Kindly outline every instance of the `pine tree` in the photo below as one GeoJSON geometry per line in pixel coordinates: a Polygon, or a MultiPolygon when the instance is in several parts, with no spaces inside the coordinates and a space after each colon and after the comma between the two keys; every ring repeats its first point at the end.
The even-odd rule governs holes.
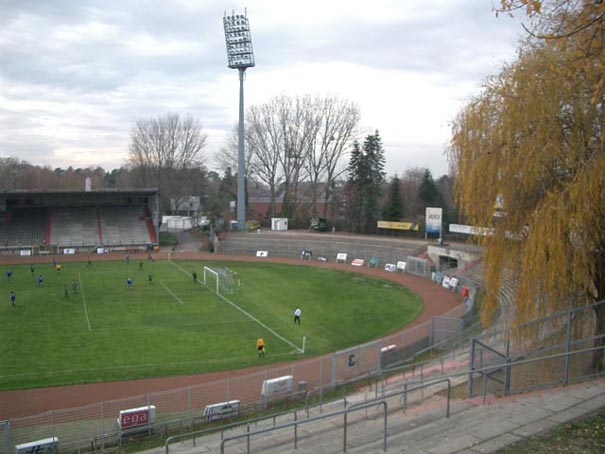
{"type": "Polygon", "coordinates": [[[397,221],[402,219],[404,215],[404,205],[401,190],[401,181],[397,175],[395,175],[389,184],[388,198],[383,211],[383,219],[390,221],[397,221]]]}
{"type": "Polygon", "coordinates": [[[354,144],[348,169],[349,173],[350,199],[349,213],[354,213],[350,217],[353,221],[351,230],[366,233],[375,231],[377,218],[379,213],[379,202],[385,177],[384,167],[385,163],[384,151],[379,133],[376,130],[375,134],[367,136],[361,150],[358,143],[354,144]]]}
{"type": "Polygon", "coordinates": [[[353,232],[359,232],[361,228],[360,222],[362,209],[362,196],[361,189],[364,178],[364,158],[359,143],[355,140],[353,147],[348,168],[349,179],[348,179],[346,192],[347,202],[347,207],[346,214],[347,222],[353,232]]]}
{"type": "Polygon", "coordinates": [[[418,190],[418,195],[424,206],[424,208],[437,206],[439,203],[440,196],[438,188],[429,169],[425,169],[421,184],[418,190]]]}

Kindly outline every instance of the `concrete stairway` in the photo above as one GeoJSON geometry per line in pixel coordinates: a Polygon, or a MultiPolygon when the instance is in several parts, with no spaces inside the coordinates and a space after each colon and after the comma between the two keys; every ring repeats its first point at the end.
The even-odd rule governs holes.
{"type": "MultiPolygon", "coordinates": [[[[557,425],[598,410],[605,407],[605,379],[589,382],[499,399],[491,398],[485,406],[481,399],[451,400],[450,418],[445,417],[446,398],[435,395],[422,401],[422,405],[409,407],[404,413],[400,397],[389,399],[387,453],[485,453],[492,452],[524,438],[542,433],[553,428],[557,425]]],[[[297,431],[297,449],[294,449],[294,427],[289,427],[265,433],[253,434],[274,425],[271,419],[248,428],[251,433],[249,448],[251,453],[286,453],[299,454],[343,452],[344,428],[344,415],[338,415],[300,425],[297,431]]],[[[348,415],[346,452],[376,454],[383,452],[384,424],[382,412],[376,407],[353,412],[348,415]]],[[[169,453],[219,453],[221,441],[219,434],[197,439],[195,449],[191,440],[183,443],[170,445],[169,453]]],[[[247,439],[226,442],[224,453],[247,453],[247,439]]],[[[224,433],[225,438],[245,433],[248,429],[244,426],[224,433]]],[[[295,417],[291,414],[275,420],[275,426],[283,425],[293,421],[295,417]]],[[[322,414],[326,415],[343,409],[342,405],[332,404],[331,408],[324,406],[322,414]]],[[[309,415],[311,419],[319,413],[315,408],[309,415]]],[[[300,422],[307,416],[300,412],[297,417],[300,422]]]]}

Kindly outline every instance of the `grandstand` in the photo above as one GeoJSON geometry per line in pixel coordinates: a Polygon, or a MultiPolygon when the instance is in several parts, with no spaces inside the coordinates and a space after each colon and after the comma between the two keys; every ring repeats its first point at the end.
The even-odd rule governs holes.
{"type": "Polygon", "coordinates": [[[323,257],[330,261],[334,261],[338,253],[346,253],[348,262],[357,258],[367,261],[371,258],[377,258],[379,267],[383,267],[385,263],[395,263],[409,256],[414,256],[426,250],[426,242],[421,240],[384,238],[358,235],[305,233],[292,231],[284,232],[263,231],[259,233],[239,233],[227,236],[220,244],[220,253],[231,255],[254,255],[259,250],[267,251],[269,256],[299,258],[302,250],[310,251],[312,260],[323,257]]]}
{"type": "Polygon", "coordinates": [[[0,255],[18,255],[34,253],[63,253],[67,248],[70,252],[87,251],[97,248],[112,250],[146,248],[157,244],[157,228],[159,222],[158,194],[156,189],[141,189],[137,190],[61,191],[38,192],[30,191],[8,191],[0,194],[0,255]]]}
{"type": "Polygon", "coordinates": [[[46,211],[42,208],[16,208],[6,212],[0,211],[0,247],[40,244],[44,241],[46,228],[46,211]]]}

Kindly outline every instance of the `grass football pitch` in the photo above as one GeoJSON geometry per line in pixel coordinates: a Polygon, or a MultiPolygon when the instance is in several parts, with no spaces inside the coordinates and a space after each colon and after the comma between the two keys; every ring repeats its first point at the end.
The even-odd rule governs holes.
{"type": "Polygon", "coordinates": [[[404,326],[414,320],[422,311],[422,303],[419,297],[398,284],[350,272],[311,267],[264,263],[181,261],[127,261],[82,263],[63,263],[59,275],[48,260],[48,264],[36,264],[32,274],[29,265],[2,265],[0,271],[0,390],[207,372],[300,358],[294,351],[301,346],[303,335],[307,338],[305,357],[338,350],[373,339],[404,326]],[[230,303],[220,298],[201,284],[204,266],[226,266],[240,274],[241,288],[236,295],[225,294],[230,303]],[[264,359],[257,358],[255,342],[260,335],[266,340],[267,354],[264,359]],[[297,305],[302,309],[301,325],[293,324],[293,311],[297,305]],[[16,309],[11,306],[9,296],[11,289],[16,294],[16,309]],[[195,283],[190,275],[197,272],[199,282],[195,283]],[[10,267],[13,272],[9,281],[6,272],[10,267]],[[38,274],[43,275],[43,283],[38,285],[38,274]],[[130,289],[125,281],[133,280],[130,289]]]}

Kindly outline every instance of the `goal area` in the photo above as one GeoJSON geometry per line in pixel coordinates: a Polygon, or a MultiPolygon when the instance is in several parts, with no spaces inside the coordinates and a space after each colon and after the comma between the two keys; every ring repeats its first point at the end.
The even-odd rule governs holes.
{"type": "Polygon", "coordinates": [[[204,266],[203,271],[203,284],[208,288],[213,290],[218,294],[227,294],[232,295],[238,293],[240,288],[240,278],[239,273],[233,271],[225,267],[212,267],[204,266]]]}

